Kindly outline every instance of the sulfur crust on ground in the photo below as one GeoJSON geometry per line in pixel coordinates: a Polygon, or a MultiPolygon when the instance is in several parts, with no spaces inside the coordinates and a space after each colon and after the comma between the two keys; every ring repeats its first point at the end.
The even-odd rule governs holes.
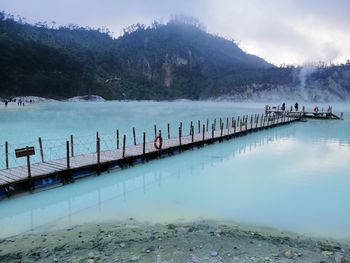
{"type": "Polygon", "coordinates": [[[227,222],[209,221],[169,224],[154,224],[142,223],[131,220],[130,221],[100,224],[87,224],[49,232],[21,235],[0,240],[0,262],[141,262],[250,262],[346,262],[350,262],[350,242],[325,240],[300,236],[293,234],[246,226],[240,226],[227,222]]]}

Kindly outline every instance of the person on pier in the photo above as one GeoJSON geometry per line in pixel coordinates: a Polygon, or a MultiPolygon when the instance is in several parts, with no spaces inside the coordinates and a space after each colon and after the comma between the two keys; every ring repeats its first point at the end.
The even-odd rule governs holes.
{"type": "Polygon", "coordinates": [[[295,106],[295,110],[297,113],[298,109],[298,106],[299,108],[298,102],[296,102],[294,108],[295,106]]]}

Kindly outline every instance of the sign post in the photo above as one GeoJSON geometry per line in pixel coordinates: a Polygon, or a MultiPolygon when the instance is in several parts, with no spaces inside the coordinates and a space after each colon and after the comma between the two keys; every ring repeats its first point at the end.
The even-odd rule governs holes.
{"type": "Polygon", "coordinates": [[[24,148],[15,149],[15,152],[16,158],[20,158],[25,157],[27,158],[27,162],[28,176],[29,181],[31,178],[31,174],[30,157],[31,155],[35,155],[35,150],[34,146],[28,147],[30,146],[27,146],[24,148]]]}

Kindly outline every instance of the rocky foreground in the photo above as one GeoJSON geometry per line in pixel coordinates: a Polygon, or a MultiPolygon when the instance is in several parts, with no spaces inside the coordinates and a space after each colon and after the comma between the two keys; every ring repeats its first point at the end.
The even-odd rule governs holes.
{"type": "Polygon", "coordinates": [[[341,263],[350,262],[350,244],[332,241],[312,239],[294,235],[264,231],[249,230],[235,225],[203,222],[161,225],[157,224],[150,225],[131,222],[97,225],[84,225],[62,230],[57,230],[49,233],[31,234],[13,237],[0,240],[0,262],[139,262],[276,262],[334,262],[341,263]]]}

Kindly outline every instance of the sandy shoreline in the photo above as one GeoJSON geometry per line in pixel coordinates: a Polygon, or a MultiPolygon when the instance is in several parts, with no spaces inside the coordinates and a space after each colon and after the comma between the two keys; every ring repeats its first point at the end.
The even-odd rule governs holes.
{"type": "Polygon", "coordinates": [[[262,262],[350,262],[350,244],[346,242],[331,241],[305,237],[287,233],[264,230],[258,230],[253,227],[239,226],[225,222],[211,221],[205,221],[189,223],[163,224],[153,224],[141,223],[131,220],[126,222],[107,223],[98,225],[87,224],[45,233],[21,235],[0,240],[0,262],[135,262],[262,262]]]}

